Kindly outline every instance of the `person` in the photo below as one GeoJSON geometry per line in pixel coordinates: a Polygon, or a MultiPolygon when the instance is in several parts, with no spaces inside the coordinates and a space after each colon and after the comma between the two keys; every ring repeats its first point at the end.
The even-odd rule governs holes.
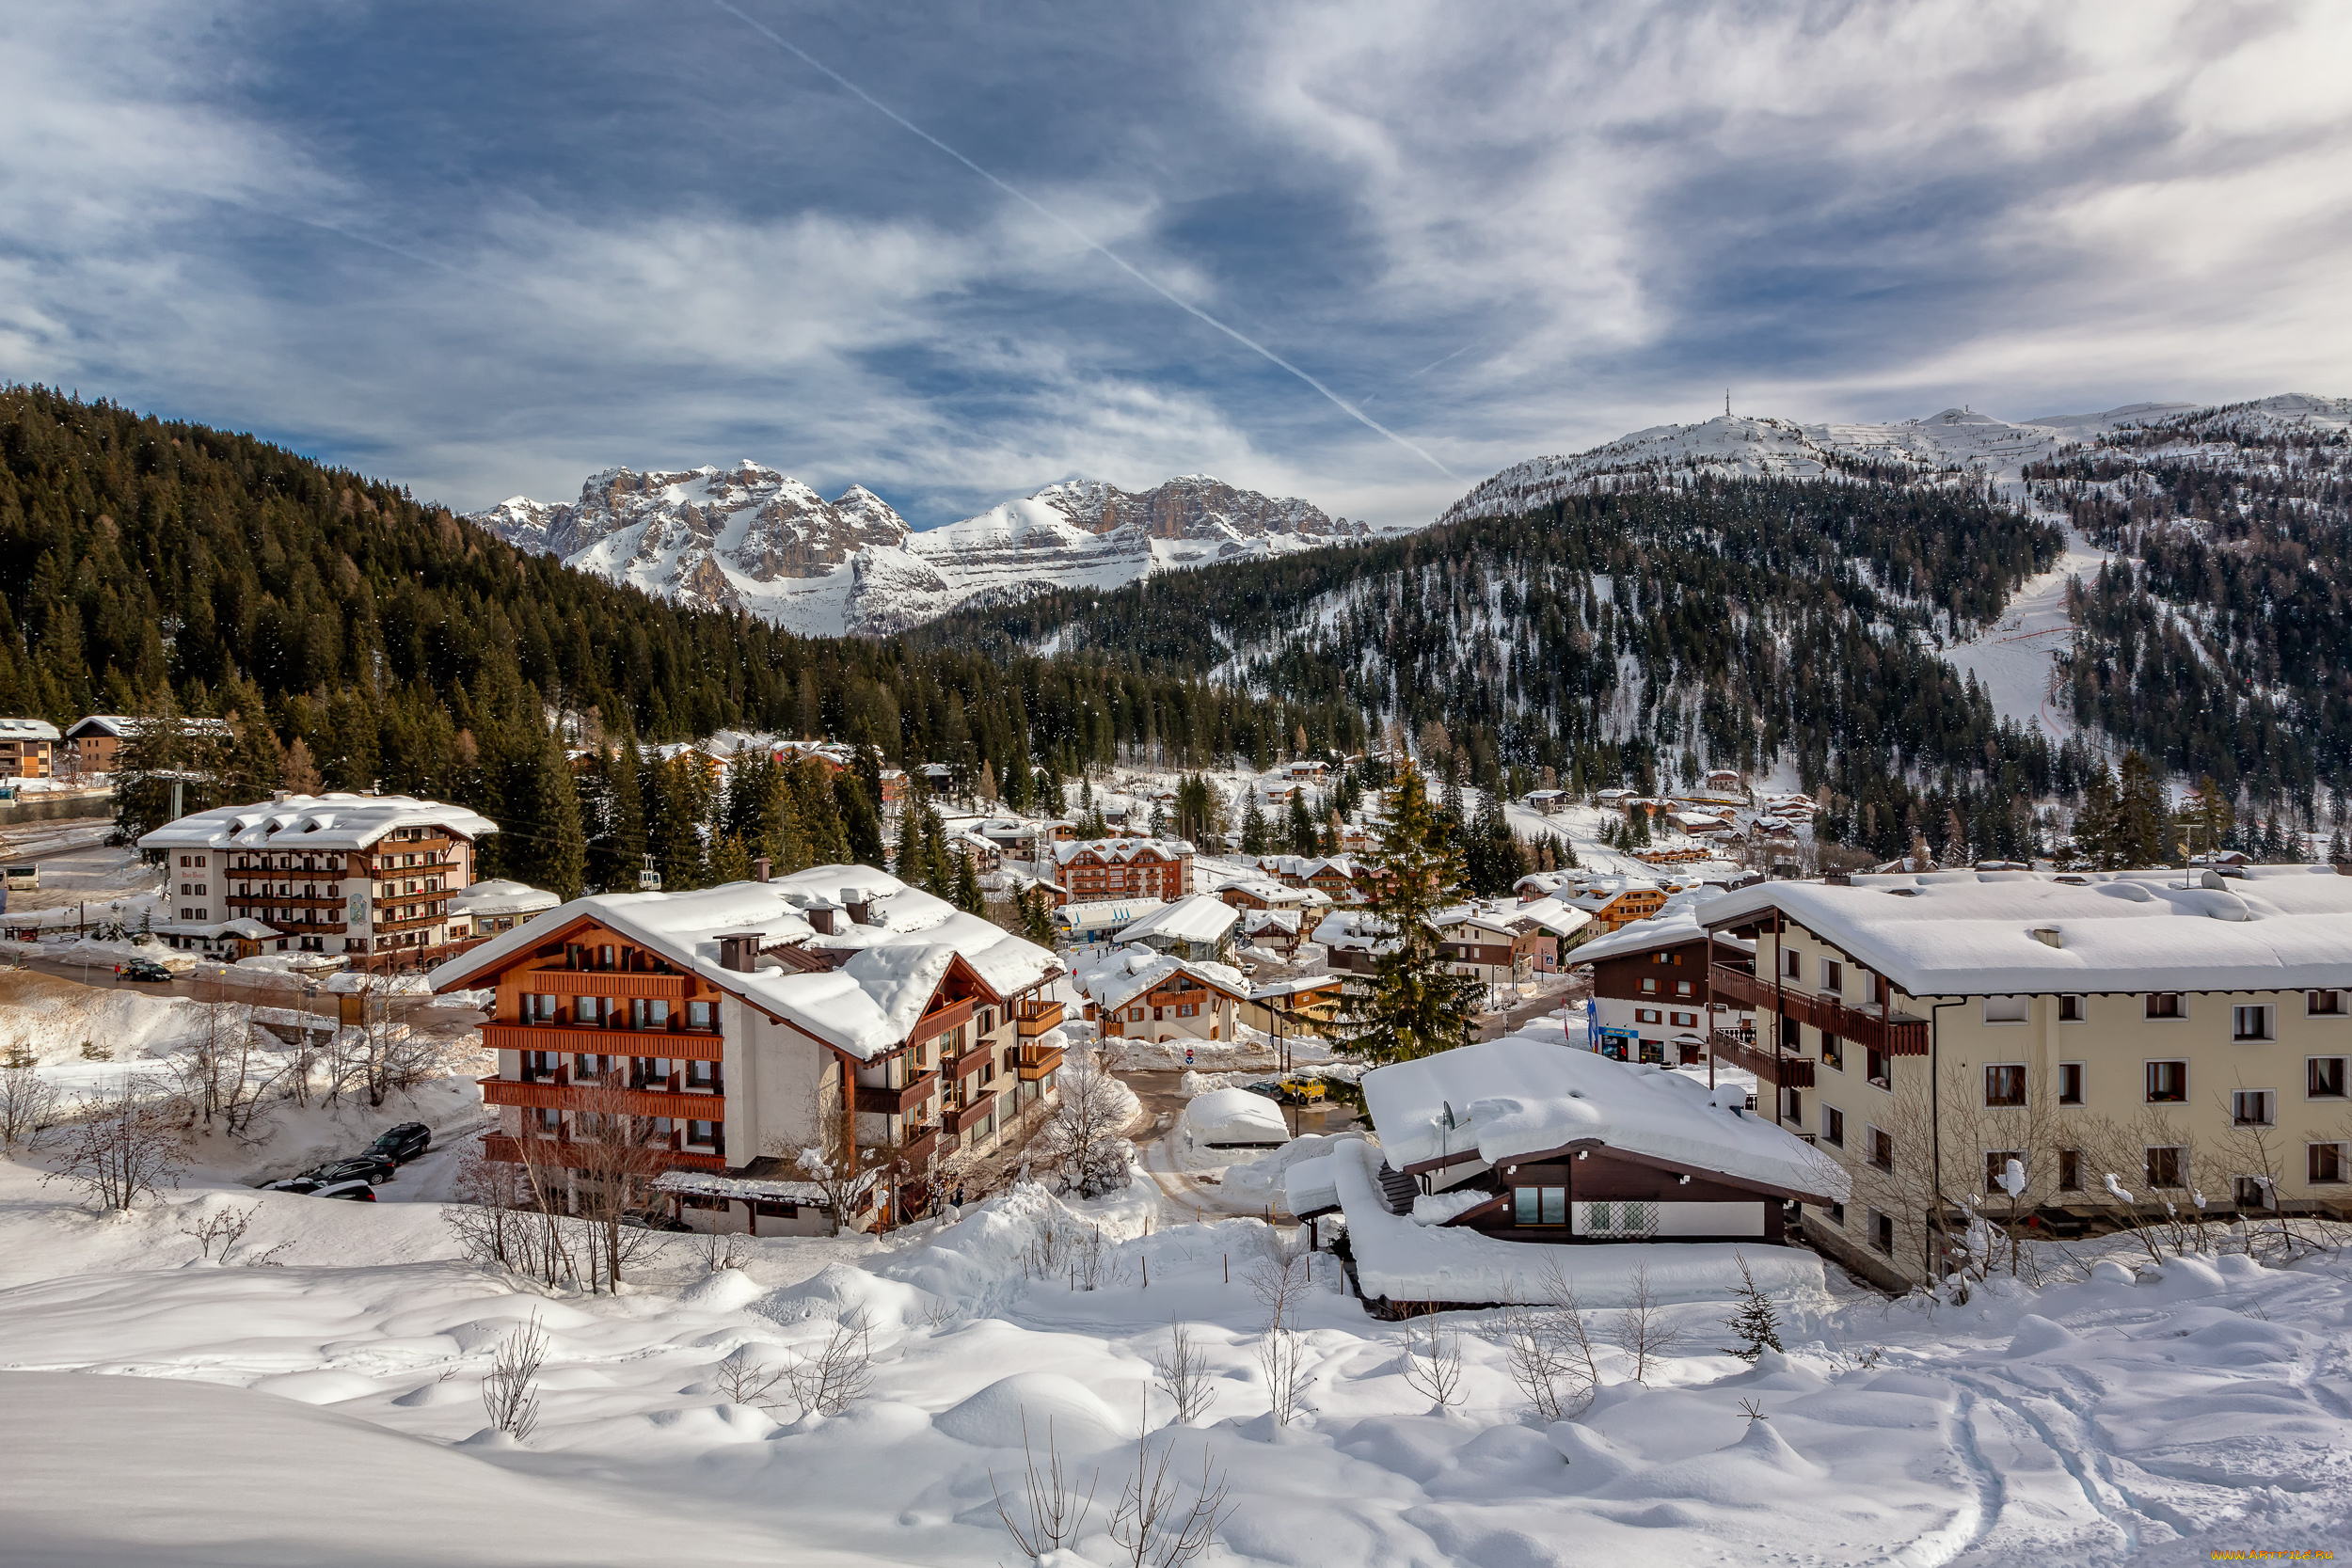
{"type": "Polygon", "coordinates": [[[965,1188],[962,1182],[959,1181],[954,1194],[953,1202],[959,1209],[965,1203],[965,1188]]]}

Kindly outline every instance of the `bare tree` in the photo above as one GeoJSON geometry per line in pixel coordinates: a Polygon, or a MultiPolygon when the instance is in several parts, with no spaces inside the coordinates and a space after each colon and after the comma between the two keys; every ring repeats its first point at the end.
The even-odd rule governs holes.
{"type": "Polygon", "coordinates": [[[58,1089],[40,1075],[37,1059],[27,1044],[20,1040],[11,1043],[0,1057],[0,1149],[31,1146],[53,1118],[60,1098],[58,1089]]]}
{"type": "Polygon", "coordinates": [[[1403,1372],[1409,1386],[1442,1410],[1459,1400],[1463,1367],[1459,1335],[1445,1328],[1435,1302],[1428,1302],[1423,1312],[1405,1321],[1403,1372]]]}
{"type": "Polygon", "coordinates": [[[732,1403],[767,1410],[774,1408],[770,1396],[779,1383],[784,1381],[789,1369],[786,1367],[766,1367],[752,1355],[753,1346],[747,1343],[721,1362],[712,1381],[714,1386],[732,1403]]]}
{"type": "Polygon", "coordinates": [[[358,1022],[340,1028],[327,1047],[328,1103],[337,1103],[345,1094],[363,1099],[370,1107],[380,1107],[391,1093],[410,1089],[446,1073],[453,1043],[414,1026],[415,1014],[432,998],[394,990],[391,976],[362,975],[358,997],[358,1022]]]}
{"type": "Polygon", "coordinates": [[[216,1246],[224,1261],[247,1230],[259,1208],[258,1204],[240,1208],[229,1206],[203,1212],[204,1205],[199,1201],[188,1206],[199,1211],[195,1224],[182,1223],[181,1233],[198,1241],[204,1259],[213,1259],[216,1246]]]}
{"type": "Polygon", "coordinates": [[[1599,1381],[1596,1352],[1578,1297],[1554,1259],[1545,1259],[1534,1302],[1507,1304],[1498,1311],[1498,1333],[1511,1375],[1537,1416],[1548,1422],[1568,1418],[1586,1404],[1599,1381]]]}
{"type": "Polygon", "coordinates": [[[272,1093],[290,1072],[290,1066],[260,1031],[252,1005],[229,999],[223,977],[214,974],[198,999],[199,1020],[186,1049],[174,1059],[180,1091],[207,1128],[222,1124],[232,1136],[248,1136],[272,1093]]]}
{"type": "Polygon", "coordinates": [[[1235,1505],[1228,1503],[1230,1485],[1225,1471],[1213,1468],[1206,1444],[1202,1449],[1200,1477],[1187,1503],[1184,1487],[1170,1475],[1176,1444],[1172,1436],[1154,1452],[1148,1425],[1148,1411],[1139,1424],[1136,1469],[1124,1484],[1108,1529],[1133,1568],[1176,1568],[1204,1554],[1235,1505]]]}
{"type": "Polygon", "coordinates": [[[1256,1357],[1267,1388],[1271,1412],[1279,1425],[1288,1426],[1298,1414],[1310,1379],[1305,1361],[1305,1348],[1299,1336],[1278,1316],[1270,1320],[1256,1347],[1256,1357]]]}
{"type": "Polygon", "coordinates": [[[989,1473],[998,1515],[1023,1556],[1035,1560],[1061,1548],[1077,1538],[1090,1513],[1100,1471],[1090,1480],[1083,1497],[1077,1493],[1074,1472],[1066,1475],[1049,1418],[1046,1425],[1047,1457],[1041,1465],[1030,1444],[1025,1411],[1022,1419],[1025,1455],[1024,1516],[1018,1519],[998,1486],[992,1467],[989,1473]]]}
{"type": "MultiPolygon", "coordinates": [[[[628,1269],[659,1247],[660,1236],[639,1223],[650,1200],[651,1183],[661,1168],[668,1143],[655,1134],[652,1120],[609,1109],[575,1112],[571,1123],[570,1158],[572,1209],[580,1222],[588,1288],[593,1291],[616,1291],[628,1269]]],[[[621,1089],[623,1080],[614,1072],[597,1082],[608,1090],[621,1089]]]]}
{"type": "Polygon", "coordinates": [[[1064,1189],[1084,1197],[1096,1197],[1127,1185],[1134,1149],[1123,1134],[1131,1114],[1129,1094],[1103,1066],[1096,1053],[1073,1053],[1057,1079],[1057,1101],[1039,1133],[1036,1154],[1057,1174],[1064,1189]]]}
{"type": "Polygon", "coordinates": [[[494,1429],[512,1436],[517,1443],[526,1442],[535,1429],[538,1418],[536,1380],[548,1349],[548,1338],[535,1314],[502,1338],[494,1352],[493,1365],[483,1388],[483,1402],[494,1429]]]}
{"type": "Polygon", "coordinates": [[[816,1414],[831,1417],[843,1414],[855,1400],[863,1396],[870,1386],[870,1326],[860,1310],[834,1321],[824,1342],[815,1354],[792,1361],[784,1371],[786,1380],[803,1415],[816,1414]]]}
{"type": "Polygon", "coordinates": [[[1245,1281],[1251,1292],[1276,1321],[1291,1318],[1295,1305],[1306,1293],[1311,1278],[1308,1258],[1295,1241],[1288,1241],[1271,1228],[1264,1233],[1265,1253],[1246,1271],[1245,1281]]]}
{"type": "Polygon", "coordinates": [[[1631,1298],[1618,1314],[1614,1325],[1614,1338],[1619,1347],[1634,1360],[1634,1381],[1645,1383],[1651,1363],[1672,1354],[1680,1341],[1680,1332],[1667,1319],[1651,1288],[1645,1263],[1636,1265],[1631,1275],[1633,1290],[1631,1298]]]}
{"type": "Polygon", "coordinates": [[[787,1158],[797,1178],[818,1188],[820,1203],[827,1212],[833,1236],[852,1227],[853,1216],[865,1207],[866,1198],[888,1175],[888,1152],[876,1148],[856,1148],[840,1085],[825,1085],[810,1098],[811,1140],[795,1148],[779,1142],[770,1151],[787,1158]]]}
{"type": "Polygon", "coordinates": [[[1216,1395],[1205,1354],[1195,1341],[1192,1325],[1180,1320],[1172,1324],[1168,1346],[1152,1356],[1154,1385],[1176,1405],[1176,1422],[1187,1425],[1200,1418],[1215,1402],[1216,1395]]]}
{"type": "Polygon", "coordinates": [[[78,1101],[64,1154],[42,1182],[64,1180],[79,1187],[103,1210],[128,1211],[142,1197],[157,1196],[162,1186],[176,1185],[187,1126],[184,1108],[151,1080],[131,1075],[110,1087],[78,1101]]]}

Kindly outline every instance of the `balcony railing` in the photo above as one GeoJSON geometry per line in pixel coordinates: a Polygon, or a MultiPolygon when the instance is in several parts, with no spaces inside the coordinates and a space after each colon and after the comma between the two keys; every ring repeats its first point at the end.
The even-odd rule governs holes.
{"type": "Polygon", "coordinates": [[[514,972],[513,978],[518,989],[542,994],[684,1000],[690,984],[689,976],[634,971],[554,968],[514,972]]]}
{"type": "Polygon", "coordinates": [[[632,1029],[623,1025],[596,1025],[569,1022],[540,1023],[492,1023],[483,1026],[484,1044],[487,1049],[663,1057],[673,1059],[716,1061],[723,1058],[724,1039],[717,1031],[679,1027],[632,1029]]]}
{"type": "Polygon", "coordinates": [[[854,1107],[858,1112],[892,1115],[905,1115],[929,1101],[938,1086],[939,1073],[926,1072],[901,1087],[858,1085],[855,1089],[854,1107]]]}
{"type": "Polygon", "coordinates": [[[943,1116],[944,1125],[949,1132],[959,1135],[980,1121],[987,1116],[995,1097],[992,1095],[976,1096],[967,1105],[946,1111],[943,1116]]]}
{"type": "Polygon", "coordinates": [[[1851,1007],[1835,999],[1794,989],[1776,989],[1773,981],[1719,962],[1711,970],[1713,990],[1718,999],[1728,998],[1759,1012],[1771,1013],[1776,1006],[1786,1016],[1827,1033],[1898,1055],[1924,1055],[1928,1053],[1928,1023],[1916,1018],[1891,1018],[1851,1007]]]}
{"type": "Polygon", "coordinates": [[[725,1096],[714,1093],[624,1088],[590,1085],[552,1084],[487,1077],[478,1080],[485,1104],[709,1121],[725,1120],[725,1096]]]}
{"type": "Polygon", "coordinates": [[[1064,1051],[1060,1048],[1040,1048],[1025,1045],[1019,1050],[1017,1069],[1019,1080],[1025,1082],[1035,1082],[1058,1069],[1063,1060],[1064,1051]]]}
{"type": "Polygon", "coordinates": [[[1759,1080],[1783,1087],[1809,1088],[1815,1085],[1815,1064],[1813,1058],[1798,1056],[1778,1056],[1728,1031],[1716,1030],[1708,1037],[1711,1053],[1720,1060],[1756,1074],[1759,1080]]]}
{"type": "MultiPolygon", "coordinates": [[[[611,1151],[601,1147],[548,1138],[531,1139],[532,1157],[544,1163],[567,1167],[599,1167],[611,1164],[611,1151]]],[[[680,1169],[723,1174],[727,1167],[723,1156],[656,1148],[646,1150],[648,1161],[657,1170],[680,1169]]],[[[486,1134],[482,1141],[485,1159],[517,1164],[523,1158],[518,1139],[503,1134],[486,1134]]]]}
{"type": "Polygon", "coordinates": [[[983,1040],[960,1055],[946,1063],[946,1076],[950,1081],[959,1082],[975,1074],[988,1062],[993,1060],[996,1047],[993,1043],[983,1040]]]}
{"type": "Polygon", "coordinates": [[[1015,1011],[1018,1036],[1024,1039],[1033,1038],[1059,1026],[1064,1022],[1065,1004],[1058,1000],[1040,1003],[1022,1003],[1015,1011]]]}

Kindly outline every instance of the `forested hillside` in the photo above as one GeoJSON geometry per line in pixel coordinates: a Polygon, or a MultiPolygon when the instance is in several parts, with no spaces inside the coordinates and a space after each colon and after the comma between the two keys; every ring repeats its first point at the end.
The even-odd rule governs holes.
{"type": "Polygon", "coordinates": [[[1025,784],[1034,767],[1068,773],[1148,741],[1173,764],[1206,762],[1285,744],[1303,731],[1315,744],[1359,745],[1366,731],[1359,714],[1332,704],[1264,702],[1173,668],[1104,654],[1010,657],[884,641],[797,639],[741,614],[683,609],[515,549],[439,506],[255,439],[26,387],[0,388],[0,712],[68,723],[87,712],[177,712],[234,719],[239,759],[219,789],[250,795],[281,783],[417,792],[475,805],[503,824],[505,868],[561,889],[578,882],[581,850],[562,730],[660,742],[732,726],[877,741],[891,760],[946,760],[1025,784]]]}
{"type": "Polygon", "coordinates": [[[1807,788],[1835,796],[1824,830],[1892,855],[1918,830],[1940,843],[1955,812],[1979,854],[2023,854],[2031,841],[2030,799],[2078,790],[2090,758],[1997,721],[1983,695],[1935,654],[1937,639],[1968,634],[1996,615],[2015,585],[2054,560],[2059,533],[1974,489],[1851,482],[1700,481],[1684,485],[1569,498],[1529,515],[1449,525],[1381,546],[1165,576],[1111,594],[1064,594],[946,619],[916,635],[931,644],[1006,654],[1020,647],[1127,648],[1166,671],[1217,671],[1259,691],[1320,707],[1340,702],[1416,731],[1434,721],[1469,755],[1474,783],[1550,766],[1570,788],[1691,783],[1707,765],[1757,771],[1786,759],[1807,788]]]}
{"type": "Polygon", "coordinates": [[[2072,607],[2079,636],[2065,666],[2074,714],[2191,777],[2205,773],[2255,803],[2285,803],[2302,815],[2322,796],[2338,808],[2352,767],[2352,402],[2275,398],[2263,404],[2204,410],[2108,434],[2094,445],[2026,470],[2043,504],[2063,512],[2091,544],[2119,557],[2087,582],[2072,607]]]}

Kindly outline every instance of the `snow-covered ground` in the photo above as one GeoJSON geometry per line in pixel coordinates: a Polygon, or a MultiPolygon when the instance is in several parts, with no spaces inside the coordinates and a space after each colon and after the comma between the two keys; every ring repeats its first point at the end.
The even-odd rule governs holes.
{"type": "Polygon", "coordinates": [[[2027,579],[2011,598],[2000,620],[1973,641],[1949,644],[1943,656],[1959,670],[1978,678],[1999,716],[2061,741],[2078,731],[2065,705],[2049,702],[2049,684],[2056,656],[2066,650],[2073,628],[2066,603],[2068,582],[2074,577],[2091,578],[2108,558],[2068,527],[2063,553],[2052,569],[2027,579]]]}

